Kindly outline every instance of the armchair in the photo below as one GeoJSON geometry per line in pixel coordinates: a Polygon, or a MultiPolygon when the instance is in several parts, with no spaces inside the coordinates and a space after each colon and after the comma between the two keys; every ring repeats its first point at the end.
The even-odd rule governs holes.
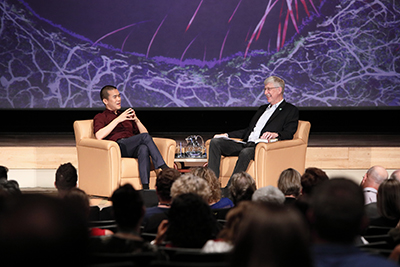
{"type": "MultiPolygon", "coordinates": [[[[116,142],[107,140],[97,140],[94,135],[93,128],[93,120],[79,120],[74,122],[74,130],[76,143],[78,163],[78,175],[79,187],[89,195],[104,196],[109,197],[119,185],[129,183],[133,185],[135,189],[142,189],[138,168],[138,163],[137,159],[131,158],[122,158],[119,146],[116,142]]],[[[176,144],[175,140],[164,138],[153,138],[153,139],[165,161],[168,166],[173,166],[176,144]]],[[[156,175],[156,171],[152,170],[150,174],[150,179],[149,184],[150,188],[154,188],[156,175]]]]}
{"type": "MultiPolygon", "coordinates": [[[[291,168],[295,169],[301,173],[303,173],[305,169],[306,153],[311,124],[307,121],[299,121],[297,130],[292,140],[285,140],[272,143],[261,143],[257,144],[255,152],[255,158],[250,163],[246,172],[250,174],[255,179],[257,187],[258,188],[270,185],[277,186],[277,183],[280,173],[287,168],[291,168]]],[[[220,175],[219,179],[220,179],[222,186],[225,186],[229,180],[237,160],[237,157],[227,157],[221,156],[220,175]]],[[[209,150],[210,140],[207,140],[206,145],[208,152],[209,150]]]]}

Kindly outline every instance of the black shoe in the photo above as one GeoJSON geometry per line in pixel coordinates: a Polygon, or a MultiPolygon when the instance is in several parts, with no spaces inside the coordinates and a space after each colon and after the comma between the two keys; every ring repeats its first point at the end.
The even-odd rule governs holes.
{"type": "Polygon", "coordinates": [[[145,189],[149,189],[149,184],[142,184],[142,188],[145,189]]]}

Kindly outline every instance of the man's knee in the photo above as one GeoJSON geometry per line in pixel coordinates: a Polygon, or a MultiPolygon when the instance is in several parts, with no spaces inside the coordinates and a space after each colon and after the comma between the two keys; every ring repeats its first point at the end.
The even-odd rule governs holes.
{"type": "Polygon", "coordinates": [[[239,157],[243,157],[247,158],[254,159],[255,151],[256,150],[252,147],[247,147],[249,148],[244,148],[240,151],[239,156],[239,157]]]}
{"type": "Polygon", "coordinates": [[[220,149],[221,145],[222,142],[224,141],[226,141],[221,138],[213,138],[212,140],[211,138],[210,144],[210,148],[216,148],[220,149]]]}
{"type": "Polygon", "coordinates": [[[145,145],[139,145],[138,150],[138,155],[140,155],[149,156],[149,150],[147,146],[145,145]]]}
{"type": "Polygon", "coordinates": [[[141,133],[140,135],[142,140],[144,141],[142,142],[146,142],[152,139],[152,138],[149,133],[141,133]]]}

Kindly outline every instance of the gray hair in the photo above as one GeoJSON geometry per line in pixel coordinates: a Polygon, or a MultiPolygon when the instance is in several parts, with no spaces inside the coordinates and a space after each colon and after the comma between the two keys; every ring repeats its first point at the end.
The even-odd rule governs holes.
{"type": "Polygon", "coordinates": [[[283,204],[285,201],[285,195],[276,187],[269,185],[271,186],[262,187],[256,190],[253,195],[252,197],[252,201],[256,201],[268,203],[279,204],[283,204]]]}
{"type": "Polygon", "coordinates": [[[268,84],[269,83],[273,83],[278,86],[282,88],[282,94],[284,93],[285,85],[285,84],[284,80],[276,76],[271,76],[267,78],[264,81],[264,85],[268,84]]]}

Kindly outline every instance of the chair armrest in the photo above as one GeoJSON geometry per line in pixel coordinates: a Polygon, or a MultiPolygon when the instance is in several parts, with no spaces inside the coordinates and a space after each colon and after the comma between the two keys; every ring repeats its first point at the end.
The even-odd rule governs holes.
{"type": "Polygon", "coordinates": [[[174,163],[175,154],[176,148],[176,141],[172,139],[168,138],[165,138],[153,137],[153,140],[159,150],[161,155],[162,155],[165,162],[168,166],[172,167],[174,163]]]}
{"type": "Polygon", "coordinates": [[[84,138],[86,139],[82,139],[79,143],[78,146],[90,148],[93,148],[105,150],[110,150],[111,148],[115,148],[119,150],[119,146],[118,145],[115,141],[105,140],[101,140],[89,138],[84,138]]]}
{"type": "Polygon", "coordinates": [[[284,140],[271,143],[258,143],[256,147],[256,150],[264,149],[268,151],[273,150],[292,147],[299,146],[306,144],[302,139],[296,139],[294,140],[284,140]]]}

